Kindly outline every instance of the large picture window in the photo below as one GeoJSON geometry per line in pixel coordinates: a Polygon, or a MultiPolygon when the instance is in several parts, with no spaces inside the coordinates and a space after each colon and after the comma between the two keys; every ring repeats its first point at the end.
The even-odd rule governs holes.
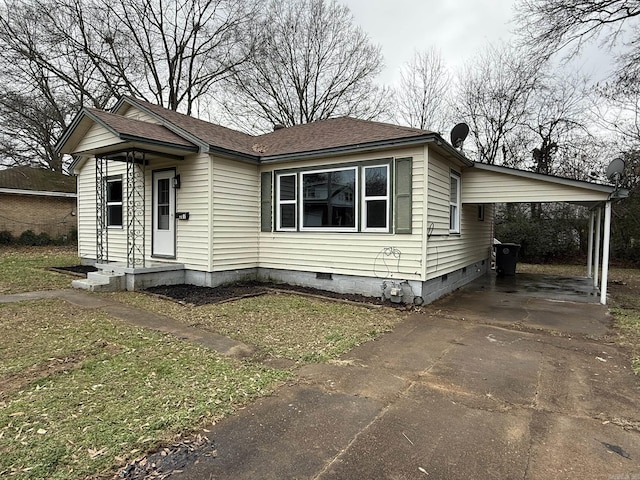
{"type": "Polygon", "coordinates": [[[334,229],[342,231],[355,231],[357,227],[357,210],[356,206],[357,190],[357,169],[353,168],[305,172],[301,173],[302,201],[301,223],[303,229],[334,229]]]}
{"type": "Polygon", "coordinates": [[[121,176],[108,178],[106,182],[106,203],[107,225],[109,227],[123,227],[123,190],[122,186],[123,184],[121,176]]]}
{"type": "Polygon", "coordinates": [[[450,177],[450,233],[460,233],[460,176],[455,172],[451,172],[450,177]]]}
{"type": "Polygon", "coordinates": [[[262,173],[262,220],[264,231],[270,231],[270,221],[272,213],[276,231],[378,232],[387,234],[394,228],[400,233],[412,233],[407,224],[411,218],[411,157],[397,159],[387,159],[313,169],[285,170],[275,172],[273,176],[274,193],[270,191],[271,173],[262,173]],[[392,205],[396,205],[398,200],[403,206],[394,223],[392,219],[392,205]],[[402,180],[394,190],[392,180],[402,180]],[[270,204],[273,199],[275,208],[270,204]]]}

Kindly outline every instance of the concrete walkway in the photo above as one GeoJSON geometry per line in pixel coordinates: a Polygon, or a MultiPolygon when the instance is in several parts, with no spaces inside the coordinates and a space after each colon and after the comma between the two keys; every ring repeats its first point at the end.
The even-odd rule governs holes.
{"type": "Polygon", "coordinates": [[[253,348],[240,342],[218,334],[186,325],[171,318],[141,309],[76,289],[31,292],[9,295],[0,295],[0,303],[4,303],[53,298],[61,299],[85,309],[99,309],[114,317],[135,325],[163,332],[201,345],[216,351],[222,355],[243,357],[253,354],[253,348]]]}

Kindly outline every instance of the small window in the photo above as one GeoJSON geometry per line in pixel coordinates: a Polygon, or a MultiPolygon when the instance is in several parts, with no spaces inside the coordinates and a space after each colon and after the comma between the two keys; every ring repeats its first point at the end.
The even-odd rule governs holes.
{"type": "Polygon", "coordinates": [[[460,233],[460,176],[455,172],[451,172],[450,177],[450,233],[460,233]]]}
{"type": "Polygon", "coordinates": [[[364,167],[363,182],[363,206],[362,210],[364,231],[388,231],[389,227],[389,165],[364,167]]]}
{"type": "Polygon", "coordinates": [[[484,204],[482,204],[477,206],[477,220],[480,221],[484,221],[485,217],[485,208],[484,204]]]}
{"type": "Polygon", "coordinates": [[[301,174],[302,192],[302,208],[301,217],[302,229],[324,229],[338,231],[355,231],[357,223],[356,199],[357,195],[357,170],[355,167],[342,169],[306,172],[301,174]]]}
{"type": "Polygon", "coordinates": [[[277,176],[277,230],[296,230],[297,208],[297,174],[285,174],[277,176]]]}
{"type": "Polygon", "coordinates": [[[109,178],[106,183],[106,202],[107,226],[112,227],[123,227],[123,197],[122,180],[121,175],[117,177],[109,178]]]}

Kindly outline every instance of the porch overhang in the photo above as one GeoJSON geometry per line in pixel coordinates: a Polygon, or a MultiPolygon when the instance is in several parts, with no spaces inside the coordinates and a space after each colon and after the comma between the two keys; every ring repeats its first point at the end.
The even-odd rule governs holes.
{"type": "Polygon", "coordinates": [[[71,170],[77,170],[90,157],[112,157],[122,153],[135,151],[144,152],[146,160],[150,161],[156,158],[170,158],[179,160],[190,154],[197,153],[200,149],[197,145],[173,132],[162,125],[137,120],[99,110],[85,108],[76,117],[61,138],[56,147],[59,152],[72,155],[75,159],[71,166],[71,170]]]}

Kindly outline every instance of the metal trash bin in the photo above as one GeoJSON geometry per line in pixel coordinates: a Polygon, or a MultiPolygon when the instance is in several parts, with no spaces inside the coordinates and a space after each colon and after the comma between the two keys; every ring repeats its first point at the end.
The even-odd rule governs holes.
{"type": "Polygon", "coordinates": [[[513,277],[516,273],[516,267],[520,245],[511,243],[503,243],[494,245],[496,252],[496,274],[499,276],[503,276],[508,275],[513,277]]]}

